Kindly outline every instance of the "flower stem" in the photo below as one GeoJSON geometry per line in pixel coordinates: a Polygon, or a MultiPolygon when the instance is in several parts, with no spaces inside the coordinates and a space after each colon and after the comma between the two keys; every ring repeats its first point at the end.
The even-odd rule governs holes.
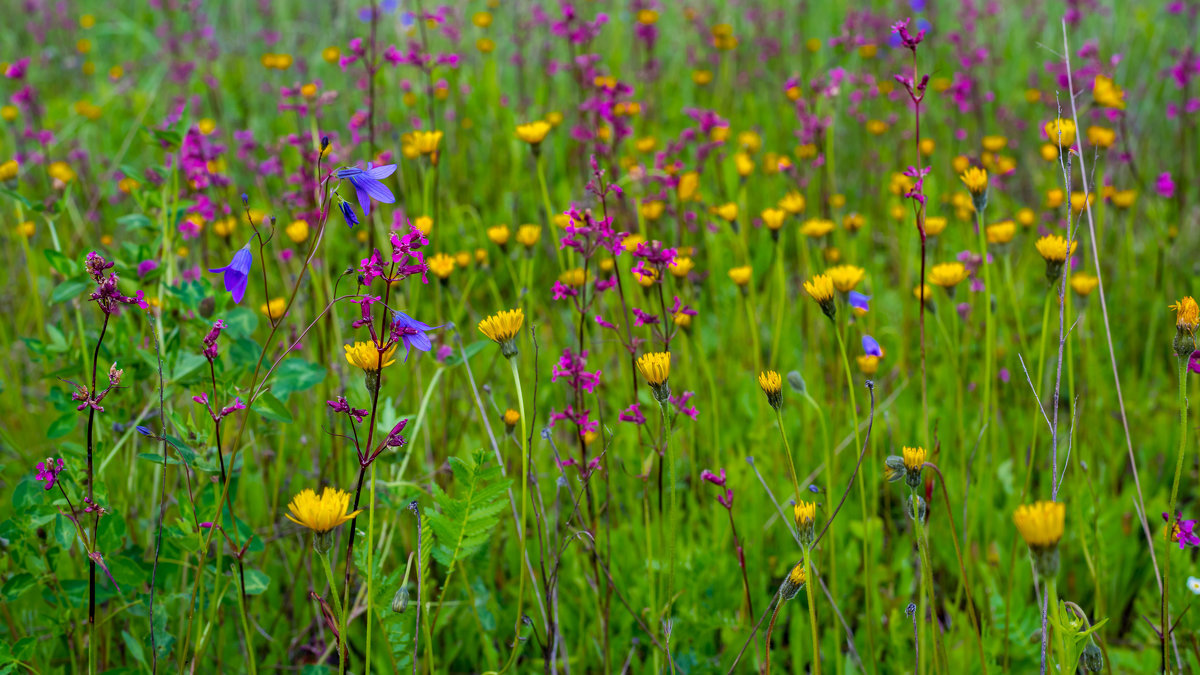
{"type": "Polygon", "coordinates": [[[554,222],[553,213],[545,176],[544,166],[540,152],[535,155],[535,163],[545,214],[546,227],[550,232],[554,242],[556,256],[560,272],[565,269],[558,231],[554,222]]]}
{"type": "MultiPolygon", "coordinates": [[[[676,548],[676,537],[678,526],[678,518],[676,464],[676,459],[669,429],[666,409],[667,401],[660,401],[660,410],[667,456],[668,480],[670,484],[670,507],[668,519],[668,530],[669,534],[667,538],[669,564],[666,600],[669,620],[669,610],[673,602],[675,578],[676,548]]],[[[673,658],[671,662],[671,673],[675,672],[673,658]]]]}
{"type": "MultiPolygon", "coordinates": [[[[520,549],[519,559],[523,559],[525,550],[525,535],[527,531],[527,518],[529,473],[527,443],[526,415],[519,371],[515,358],[509,358],[509,362],[516,390],[521,427],[520,443],[522,472],[521,521],[518,533],[520,549]]],[[[507,670],[514,664],[521,643],[522,609],[526,577],[526,566],[520,565],[519,584],[515,625],[516,634],[513,641],[513,650],[507,663],[501,673],[507,670]]]]}
{"type": "MultiPolygon", "coordinates": [[[[1177,506],[1178,490],[1183,469],[1186,451],[1188,405],[1186,391],[1189,356],[1180,356],[1178,359],[1180,423],[1178,457],[1172,487],[1167,515],[1168,519],[1174,518],[1177,506]]],[[[1165,559],[1163,575],[1161,619],[1162,645],[1162,662],[1164,672],[1169,672],[1170,657],[1169,652],[1170,637],[1169,630],[1169,577],[1171,556],[1170,551],[1170,539],[1168,539],[1168,550],[1165,559]]]]}
{"type": "MultiPolygon", "coordinates": [[[[791,477],[797,501],[800,497],[800,489],[792,455],[790,447],[782,419],[781,409],[777,408],[775,409],[778,426],[785,448],[785,454],[787,459],[791,477]]],[[[829,471],[830,467],[827,465],[826,470],[829,471]]]]}
{"type": "Polygon", "coordinates": [[[330,594],[334,599],[335,619],[339,628],[338,645],[340,666],[339,671],[344,673],[346,664],[345,643],[345,627],[343,607],[341,599],[337,593],[335,581],[329,559],[328,552],[318,554],[321,559],[323,568],[330,588],[330,594]]]}
{"type": "Polygon", "coordinates": [[[376,467],[372,461],[370,472],[369,508],[368,513],[367,571],[366,630],[364,654],[364,675],[370,675],[370,664],[373,604],[375,596],[374,591],[374,567],[373,563],[374,543],[374,518],[376,498],[376,467]]]}
{"type": "Polygon", "coordinates": [[[805,578],[805,586],[807,598],[813,651],[812,671],[813,675],[821,675],[820,649],[815,604],[812,580],[811,547],[805,547],[804,552],[805,578]]]}

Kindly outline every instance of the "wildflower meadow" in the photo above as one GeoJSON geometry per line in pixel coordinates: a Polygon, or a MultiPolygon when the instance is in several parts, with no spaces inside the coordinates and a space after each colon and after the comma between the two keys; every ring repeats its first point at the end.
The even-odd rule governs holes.
{"type": "Polygon", "coordinates": [[[810,674],[1200,673],[1200,431],[1188,397],[1200,384],[1200,0],[933,1],[570,0],[142,1],[4,0],[0,56],[0,510],[0,673],[810,674]]]}

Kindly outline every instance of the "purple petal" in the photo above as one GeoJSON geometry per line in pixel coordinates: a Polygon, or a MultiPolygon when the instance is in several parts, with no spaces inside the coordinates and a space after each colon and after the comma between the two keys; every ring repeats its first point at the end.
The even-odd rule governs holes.
{"type": "Polygon", "coordinates": [[[355,188],[359,204],[362,209],[365,216],[369,216],[370,210],[370,198],[369,193],[360,180],[352,180],[352,183],[355,188]]]}
{"type": "Polygon", "coordinates": [[[397,165],[395,164],[390,164],[371,168],[364,172],[368,177],[377,180],[381,180],[391,175],[395,172],[397,165]]]}

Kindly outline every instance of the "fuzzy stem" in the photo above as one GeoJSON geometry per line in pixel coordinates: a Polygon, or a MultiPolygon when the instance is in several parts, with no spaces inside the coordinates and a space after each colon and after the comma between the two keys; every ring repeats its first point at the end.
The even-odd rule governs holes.
{"type": "MultiPolygon", "coordinates": [[[[666,409],[667,401],[660,401],[661,420],[665,436],[664,441],[666,448],[666,459],[668,466],[668,480],[670,484],[670,507],[668,519],[669,536],[667,538],[669,566],[666,600],[669,618],[669,609],[673,602],[675,578],[676,554],[676,536],[678,528],[678,517],[676,465],[674,447],[671,441],[671,434],[669,429],[666,409]]],[[[675,673],[674,660],[670,658],[671,672],[675,673]]]]}
{"type": "Polygon", "coordinates": [[[820,649],[814,596],[813,592],[811,558],[811,547],[804,547],[805,583],[811,632],[813,654],[812,671],[813,675],[821,675],[820,649]]]}
{"type": "Polygon", "coordinates": [[[339,627],[338,646],[340,667],[338,672],[344,672],[346,664],[345,641],[345,626],[343,606],[342,601],[336,590],[335,580],[329,559],[328,551],[324,553],[318,553],[330,588],[330,594],[334,599],[335,619],[339,627]]]}
{"type": "MultiPolygon", "coordinates": [[[[1179,380],[1178,397],[1180,419],[1178,455],[1167,514],[1168,519],[1175,518],[1179,486],[1186,456],[1187,422],[1188,404],[1186,394],[1189,356],[1179,356],[1178,361],[1179,380]]],[[[1170,539],[1168,539],[1168,549],[1164,559],[1161,619],[1162,645],[1162,663],[1164,672],[1169,672],[1170,657],[1169,652],[1170,639],[1169,620],[1169,578],[1171,558],[1170,551],[1170,539]]]]}
{"type": "MultiPolygon", "coordinates": [[[[521,552],[519,557],[523,557],[525,550],[525,537],[527,530],[528,487],[529,481],[527,423],[519,370],[515,358],[508,358],[517,395],[521,427],[520,445],[521,449],[522,483],[521,510],[521,526],[518,532],[521,552]]],[[[507,671],[515,662],[521,641],[520,634],[522,623],[522,608],[526,578],[526,566],[520,566],[519,583],[515,624],[516,635],[514,636],[513,649],[508,661],[501,672],[507,671]]]]}
{"type": "MultiPolygon", "coordinates": [[[[790,446],[782,419],[781,408],[775,408],[777,424],[785,447],[785,452],[796,497],[799,501],[801,493],[790,446]]],[[[825,470],[830,471],[831,467],[827,466],[825,470]]]]}

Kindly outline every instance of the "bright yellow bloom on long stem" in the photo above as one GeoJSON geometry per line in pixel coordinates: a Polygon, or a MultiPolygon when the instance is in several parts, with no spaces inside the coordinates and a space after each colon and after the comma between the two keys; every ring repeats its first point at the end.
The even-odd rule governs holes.
{"type": "Polygon", "coordinates": [[[1053,262],[1064,262],[1071,255],[1073,255],[1078,244],[1078,240],[1071,240],[1069,251],[1068,248],[1067,240],[1061,236],[1057,235],[1047,235],[1040,238],[1035,244],[1038,251],[1045,260],[1053,262]]]}
{"type": "Polygon", "coordinates": [[[356,517],[362,509],[347,513],[351,495],[347,492],[327,486],[319,496],[311,489],[305,489],[294,496],[288,506],[290,513],[285,514],[288,519],[317,533],[325,533],[356,517]]]}
{"type": "Polygon", "coordinates": [[[522,326],[524,317],[522,308],[505,310],[484,319],[478,324],[478,328],[485,336],[499,344],[512,341],[516,336],[522,326]]]}
{"type": "Polygon", "coordinates": [[[862,280],[865,276],[865,269],[852,265],[839,265],[828,269],[824,272],[831,279],[834,286],[841,292],[847,293],[855,288],[862,280]]]}
{"type": "Polygon", "coordinates": [[[1200,306],[1192,296],[1185,296],[1179,301],[1169,306],[1169,309],[1176,312],[1176,324],[1178,330],[1189,333],[1194,333],[1200,324],[1200,306]]]}
{"type": "Polygon", "coordinates": [[[927,459],[927,451],[922,447],[912,447],[904,446],[902,449],[902,457],[905,468],[911,471],[919,471],[927,459]]]}
{"type": "Polygon", "coordinates": [[[1063,536],[1065,516],[1065,504],[1061,502],[1040,501],[1030,505],[1022,505],[1017,508],[1013,516],[1014,522],[1028,546],[1032,548],[1050,548],[1056,546],[1063,536]]]}
{"type": "Polygon", "coordinates": [[[1050,142],[1061,147],[1069,147],[1074,144],[1076,132],[1076,126],[1073,121],[1059,118],[1051,121],[1045,125],[1044,130],[1050,142]]]}
{"type": "Polygon", "coordinates": [[[671,356],[670,352],[650,352],[639,357],[636,363],[639,371],[650,385],[659,386],[668,380],[670,373],[670,362],[671,356]]]}
{"type": "Polygon", "coordinates": [[[969,274],[964,265],[960,262],[937,263],[929,269],[929,283],[945,288],[951,289],[967,278],[969,274]]]}
{"type": "Polygon", "coordinates": [[[972,194],[981,194],[987,190],[988,186],[988,175],[986,170],[978,167],[968,167],[961,175],[961,179],[964,184],[972,194]]]}
{"type": "Polygon", "coordinates": [[[519,139],[533,146],[539,145],[545,138],[551,129],[550,123],[543,120],[539,120],[529,123],[516,126],[516,133],[519,139]]]}
{"type": "Polygon", "coordinates": [[[393,357],[397,348],[397,344],[393,344],[381,354],[373,342],[356,342],[352,345],[344,345],[347,362],[365,371],[375,371],[395,363],[393,357]]]}

